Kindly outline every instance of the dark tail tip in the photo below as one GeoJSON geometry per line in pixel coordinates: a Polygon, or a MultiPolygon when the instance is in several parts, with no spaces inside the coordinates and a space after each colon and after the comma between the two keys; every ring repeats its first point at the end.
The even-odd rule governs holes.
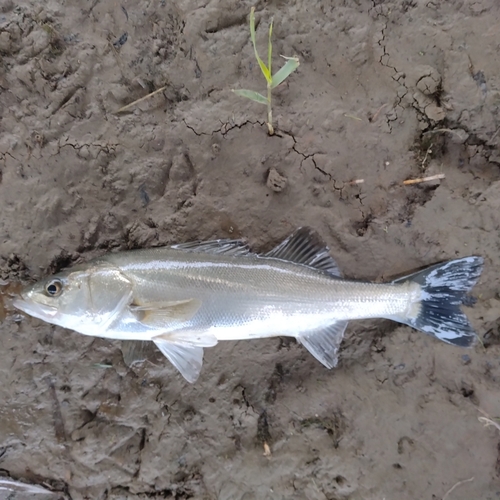
{"type": "Polygon", "coordinates": [[[407,277],[397,280],[397,282],[410,281],[417,283],[421,286],[421,300],[419,314],[414,318],[406,318],[403,322],[415,328],[433,336],[445,342],[462,347],[470,347],[475,343],[477,336],[465,315],[460,308],[467,293],[476,283],[481,273],[484,261],[481,257],[472,256],[435,265],[407,277]]]}

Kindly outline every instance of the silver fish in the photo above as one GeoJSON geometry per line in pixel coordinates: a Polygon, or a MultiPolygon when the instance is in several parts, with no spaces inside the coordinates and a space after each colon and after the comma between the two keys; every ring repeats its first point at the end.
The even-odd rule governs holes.
{"type": "Polygon", "coordinates": [[[477,337],[460,307],[465,295],[479,279],[484,259],[472,256],[436,265],[386,284],[377,284],[342,279],[338,268],[321,239],[311,229],[301,228],[264,256],[252,253],[243,241],[221,240],[109,254],[57,274],[24,289],[14,303],[15,307],[34,317],[84,334],[114,339],[152,341],[190,383],[196,381],[202,368],[204,348],[216,345],[218,341],[262,338],[276,336],[293,336],[327,368],[336,367],[338,350],[349,319],[387,318],[410,326],[451,344],[471,346],[477,337]]]}

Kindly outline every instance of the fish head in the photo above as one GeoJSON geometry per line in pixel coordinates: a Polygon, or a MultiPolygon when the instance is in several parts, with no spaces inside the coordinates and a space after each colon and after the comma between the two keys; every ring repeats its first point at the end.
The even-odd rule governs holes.
{"type": "Polygon", "coordinates": [[[13,306],[27,314],[47,322],[86,334],[93,335],[98,335],[104,331],[129,301],[132,294],[132,286],[129,280],[124,277],[117,268],[105,265],[88,265],[73,268],[51,276],[23,289],[18,297],[14,299],[13,306]]]}

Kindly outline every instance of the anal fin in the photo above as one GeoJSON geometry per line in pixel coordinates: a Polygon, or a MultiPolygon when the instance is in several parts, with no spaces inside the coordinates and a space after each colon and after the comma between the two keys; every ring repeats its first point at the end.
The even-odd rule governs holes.
{"type": "Polygon", "coordinates": [[[181,374],[188,382],[193,383],[197,380],[200,374],[203,363],[203,348],[173,344],[164,340],[153,340],[156,345],[172,364],[178,369],[181,374]]]}
{"type": "Polygon", "coordinates": [[[338,351],[348,322],[343,320],[334,323],[325,328],[309,331],[299,335],[297,339],[312,355],[326,367],[330,369],[336,367],[338,360],[338,351]]]}

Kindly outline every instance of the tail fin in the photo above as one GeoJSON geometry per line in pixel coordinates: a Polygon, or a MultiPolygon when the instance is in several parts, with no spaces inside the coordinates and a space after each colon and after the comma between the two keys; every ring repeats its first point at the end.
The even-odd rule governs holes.
{"type": "Polygon", "coordinates": [[[443,341],[457,346],[468,347],[473,345],[477,337],[466,316],[460,309],[466,294],[476,283],[481,273],[483,266],[483,258],[472,256],[431,266],[421,271],[397,280],[393,283],[400,283],[410,281],[421,285],[421,301],[418,315],[413,318],[393,318],[400,322],[434,336],[443,341]]]}

